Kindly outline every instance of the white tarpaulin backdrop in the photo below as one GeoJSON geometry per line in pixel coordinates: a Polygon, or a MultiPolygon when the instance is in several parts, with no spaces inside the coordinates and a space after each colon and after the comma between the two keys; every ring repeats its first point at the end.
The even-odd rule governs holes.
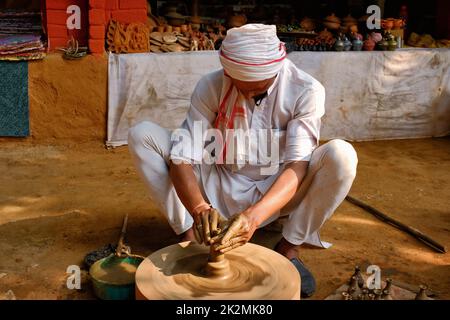
{"type": "MultiPolygon", "coordinates": [[[[450,133],[450,50],[442,49],[404,50],[393,52],[293,52],[288,56],[298,67],[312,75],[322,83],[326,90],[326,113],[323,119],[321,134],[323,140],[338,138],[349,140],[370,140],[415,138],[444,136],[450,133]]],[[[143,120],[150,120],[168,128],[177,128],[183,120],[190,103],[190,96],[198,80],[205,74],[221,68],[216,51],[182,53],[109,55],[109,79],[108,146],[119,146],[127,143],[128,129],[134,124],[143,120]]]]}

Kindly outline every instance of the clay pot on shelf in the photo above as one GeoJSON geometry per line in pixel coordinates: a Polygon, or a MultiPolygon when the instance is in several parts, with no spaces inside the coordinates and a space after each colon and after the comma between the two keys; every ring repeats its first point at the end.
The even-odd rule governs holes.
{"type": "Polygon", "coordinates": [[[359,29],[358,31],[358,27],[355,23],[354,25],[352,25],[349,27],[349,31],[352,33],[358,33],[359,29]]]}
{"type": "Polygon", "coordinates": [[[325,21],[324,20],[323,24],[327,29],[332,30],[338,30],[340,27],[340,23],[325,21]]]}
{"type": "Polygon", "coordinates": [[[247,18],[245,15],[241,14],[236,14],[234,15],[229,17],[228,22],[228,26],[232,28],[235,27],[240,27],[246,24],[247,22],[247,18]]]}
{"type": "Polygon", "coordinates": [[[380,51],[387,51],[389,47],[389,44],[387,40],[385,39],[381,40],[381,41],[377,43],[377,46],[380,51]]]}
{"type": "Polygon", "coordinates": [[[363,42],[359,39],[354,39],[352,43],[353,47],[353,51],[361,51],[363,47],[363,42]]]}
{"type": "Polygon", "coordinates": [[[319,37],[323,39],[328,39],[333,38],[333,34],[332,33],[328,31],[329,30],[325,28],[324,30],[319,33],[319,37]]]}
{"type": "Polygon", "coordinates": [[[398,43],[395,38],[394,36],[390,35],[388,38],[388,50],[391,51],[395,51],[397,48],[398,43]]]}
{"type": "Polygon", "coordinates": [[[316,25],[313,19],[306,17],[305,18],[301,20],[300,24],[301,28],[307,31],[314,31],[316,29],[316,25]]]}
{"type": "Polygon", "coordinates": [[[376,44],[374,40],[373,40],[369,35],[365,41],[364,40],[363,49],[366,51],[373,51],[375,48],[376,44]]]}
{"type": "Polygon", "coordinates": [[[166,32],[165,31],[166,26],[161,26],[161,25],[157,27],[157,32],[164,33],[162,32],[166,32]]]}
{"type": "Polygon", "coordinates": [[[323,22],[324,26],[329,29],[332,30],[336,30],[340,28],[341,24],[341,20],[337,17],[336,17],[334,13],[325,18],[323,22]]]}
{"type": "Polygon", "coordinates": [[[355,24],[357,23],[357,19],[355,19],[355,18],[350,15],[352,14],[348,14],[347,16],[342,19],[342,22],[343,20],[344,24],[346,24],[350,23],[355,24]]]}
{"type": "Polygon", "coordinates": [[[388,31],[392,30],[394,26],[394,21],[396,21],[392,18],[388,18],[390,19],[385,19],[381,21],[381,25],[382,29],[388,31]]]}
{"type": "Polygon", "coordinates": [[[405,21],[402,19],[395,19],[394,22],[394,29],[402,29],[405,25],[405,21]]]}
{"type": "Polygon", "coordinates": [[[380,42],[383,38],[382,34],[381,33],[373,32],[370,36],[375,43],[376,43],[380,42]]]}
{"type": "Polygon", "coordinates": [[[333,12],[331,15],[327,16],[324,20],[326,21],[338,23],[340,24],[341,23],[341,19],[337,17],[333,12]]]}
{"type": "Polygon", "coordinates": [[[343,40],[339,38],[338,38],[335,43],[334,45],[334,49],[339,52],[344,51],[345,45],[343,40]]]}
{"type": "Polygon", "coordinates": [[[344,37],[344,51],[351,51],[352,47],[352,42],[346,37],[344,37]]]}

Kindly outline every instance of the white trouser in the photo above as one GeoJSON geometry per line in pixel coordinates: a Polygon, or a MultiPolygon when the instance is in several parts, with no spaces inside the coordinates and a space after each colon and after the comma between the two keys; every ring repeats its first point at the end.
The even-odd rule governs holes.
{"type": "MultiPolygon", "coordinates": [[[[280,211],[281,215],[289,216],[283,228],[283,237],[291,243],[299,245],[305,242],[320,246],[327,247],[327,244],[321,242],[318,231],[331,216],[348,194],[356,174],[357,156],[353,147],[348,143],[342,140],[333,140],[315,149],[313,153],[309,164],[307,173],[299,189],[291,201],[280,211]]],[[[169,223],[176,234],[180,234],[191,228],[193,223],[192,218],[179,199],[169,176],[168,166],[171,147],[171,131],[149,121],[145,121],[136,125],[129,130],[128,145],[137,170],[149,190],[150,197],[165,215],[169,223]]],[[[200,181],[199,164],[195,164],[194,169],[201,191],[207,202],[206,193],[200,181]]]]}

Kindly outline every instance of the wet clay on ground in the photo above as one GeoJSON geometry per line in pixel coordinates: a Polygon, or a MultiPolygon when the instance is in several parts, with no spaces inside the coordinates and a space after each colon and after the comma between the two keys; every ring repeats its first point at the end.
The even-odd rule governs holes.
{"type": "Polygon", "coordinates": [[[209,248],[203,245],[194,244],[187,242],[164,248],[154,253],[139,266],[136,276],[137,296],[144,299],[280,299],[286,300],[291,299],[300,299],[300,278],[296,269],[289,261],[277,253],[261,246],[253,244],[247,244],[224,255],[222,259],[213,262],[209,261],[209,248]],[[207,270],[217,264],[222,264],[225,263],[226,267],[216,274],[207,270]]]}
{"type": "MultiPolygon", "coordinates": [[[[66,289],[67,267],[73,264],[83,266],[84,255],[109,243],[117,243],[125,212],[129,214],[127,242],[135,253],[147,256],[156,251],[179,241],[147,195],[144,184],[138,178],[126,147],[107,151],[101,143],[75,143],[60,145],[20,143],[0,143],[0,252],[2,256],[0,263],[0,297],[11,289],[18,299],[95,299],[83,269],[82,291],[66,289]]],[[[450,138],[421,140],[354,143],[359,159],[358,172],[351,194],[397,219],[420,230],[450,248],[450,138]]],[[[322,240],[332,242],[333,246],[326,250],[303,246],[299,255],[317,278],[317,291],[312,299],[323,299],[348,280],[357,264],[364,270],[373,263],[381,267],[383,277],[391,277],[399,281],[417,285],[423,283],[438,291],[440,299],[450,299],[450,254],[437,254],[410,236],[376,219],[361,209],[344,202],[321,230],[322,240]]],[[[254,242],[273,249],[281,234],[258,230],[253,238],[254,242]]]]}

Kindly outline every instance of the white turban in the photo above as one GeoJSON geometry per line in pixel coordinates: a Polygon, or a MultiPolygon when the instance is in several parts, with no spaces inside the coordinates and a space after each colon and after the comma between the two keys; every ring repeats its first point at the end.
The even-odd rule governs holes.
{"type": "Polygon", "coordinates": [[[286,50],[284,45],[276,35],[276,25],[252,24],[248,24],[241,27],[229,29],[220,49],[220,57],[221,63],[226,73],[232,78],[243,81],[259,81],[269,79],[277,75],[281,69],[286,55],[286,50]]]}

